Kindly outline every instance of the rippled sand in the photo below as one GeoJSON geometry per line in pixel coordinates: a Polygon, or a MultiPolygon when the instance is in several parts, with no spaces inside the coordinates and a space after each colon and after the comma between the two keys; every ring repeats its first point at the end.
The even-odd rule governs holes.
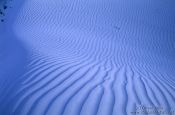
{"type": "MultiPolygon", "coordinates": [[[[162,107],[161,111],[168,111],[175,110],[175,2],[172,0],[134,0],[130,1],[126,0],[17,0],[8,2],[11,7],[4,10],[5,16],[1,17],[5,21],[0,23],[0,115],[134,115],[133,112],[140,111],[137,107],[141,106],[148,108],[162,107]]],[[[159,115],[158,112],[153,115],[159,115]]]]}

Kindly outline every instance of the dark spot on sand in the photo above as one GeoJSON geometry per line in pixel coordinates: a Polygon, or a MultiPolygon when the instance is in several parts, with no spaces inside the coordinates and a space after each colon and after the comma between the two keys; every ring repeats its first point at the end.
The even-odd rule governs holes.
{"type": "Polygon", "coordinates": [[[120,30],[120,27],[116,26],[113,27],[117,30],[120,30]]]}
{"type": "Polygon", "coordinates": [[[0,9],[0,15],[4,16],[5,15],[3,11],[0,9]]]}
{"type": "Polygon", "coordinates": [[[5,5],[2,7],[5,9],[7,9],[7,6],[5,5]]]}
{"type": "Polygon", "coordinates": [[[3,15],[4,15],[4,13],[0,11],[0,14],[3,15]]]}

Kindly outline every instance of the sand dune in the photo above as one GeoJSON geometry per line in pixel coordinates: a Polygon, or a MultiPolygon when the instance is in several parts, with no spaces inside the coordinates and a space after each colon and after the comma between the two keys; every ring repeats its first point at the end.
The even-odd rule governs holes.
{"type": "MultiPolygon", "coordinates": [[[[0,32],[2,36],[0,40],[0,50],[2,51],[0,59],[0,104],[0,114],[5,115],[133,115],[133,112],[142,112],[138,108],[141,106],[153,111],[155,107],[163,112],[168,112],[175,111],[175,49],[175,2],[171,0],[166,1],[136,0],[131,1],[123,0],[65,0],[46,0],[42,1],[36,0],[18,0],[11,3],[12,8],[7,9],[4,21],[0,25],[0,32]]],[[[154,113],[154,115],[158,115],[161,113],[154,113]]]]}

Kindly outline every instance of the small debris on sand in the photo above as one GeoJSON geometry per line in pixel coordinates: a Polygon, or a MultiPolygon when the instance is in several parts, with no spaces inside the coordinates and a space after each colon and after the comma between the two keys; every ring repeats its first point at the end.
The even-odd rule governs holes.
{"type": "Polygon", "coordinates": [[[7,9],[7,6],[5,5],[2,7],[5,9],[7,9]]]}

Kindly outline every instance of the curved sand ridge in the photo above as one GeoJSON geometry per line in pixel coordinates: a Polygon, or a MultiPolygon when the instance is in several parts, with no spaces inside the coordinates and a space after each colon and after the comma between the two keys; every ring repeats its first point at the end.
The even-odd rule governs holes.
{"type": "Polygon", "coordinates": [[[32,0],[25,0],[17,14],[12,26],[16,39],[20,40],[26,47],[29,56],[26,66],[24,65],[26,71],[22,75],[17,76],[15,80],[11,80],[11,84],[7,85],[8,92],[0,95],[4,98],[0,99],[3,104],[0,108],[0,112],[4,115],[129,115],[136,111],[136,107],[140,105],[147,107],[163,107],[164,110],[169,111],[175,107],[175,80],[174,75],[175,59],[175,37],[174,22],[175,4],[172,0],[166,1],[154,1],[144,0],[141,2],[137,0],[132,1],[120,0],[75,0],[73,1],[69,0],[65,1],[61,0],[46,0],[42,1],[32,0]]]}

